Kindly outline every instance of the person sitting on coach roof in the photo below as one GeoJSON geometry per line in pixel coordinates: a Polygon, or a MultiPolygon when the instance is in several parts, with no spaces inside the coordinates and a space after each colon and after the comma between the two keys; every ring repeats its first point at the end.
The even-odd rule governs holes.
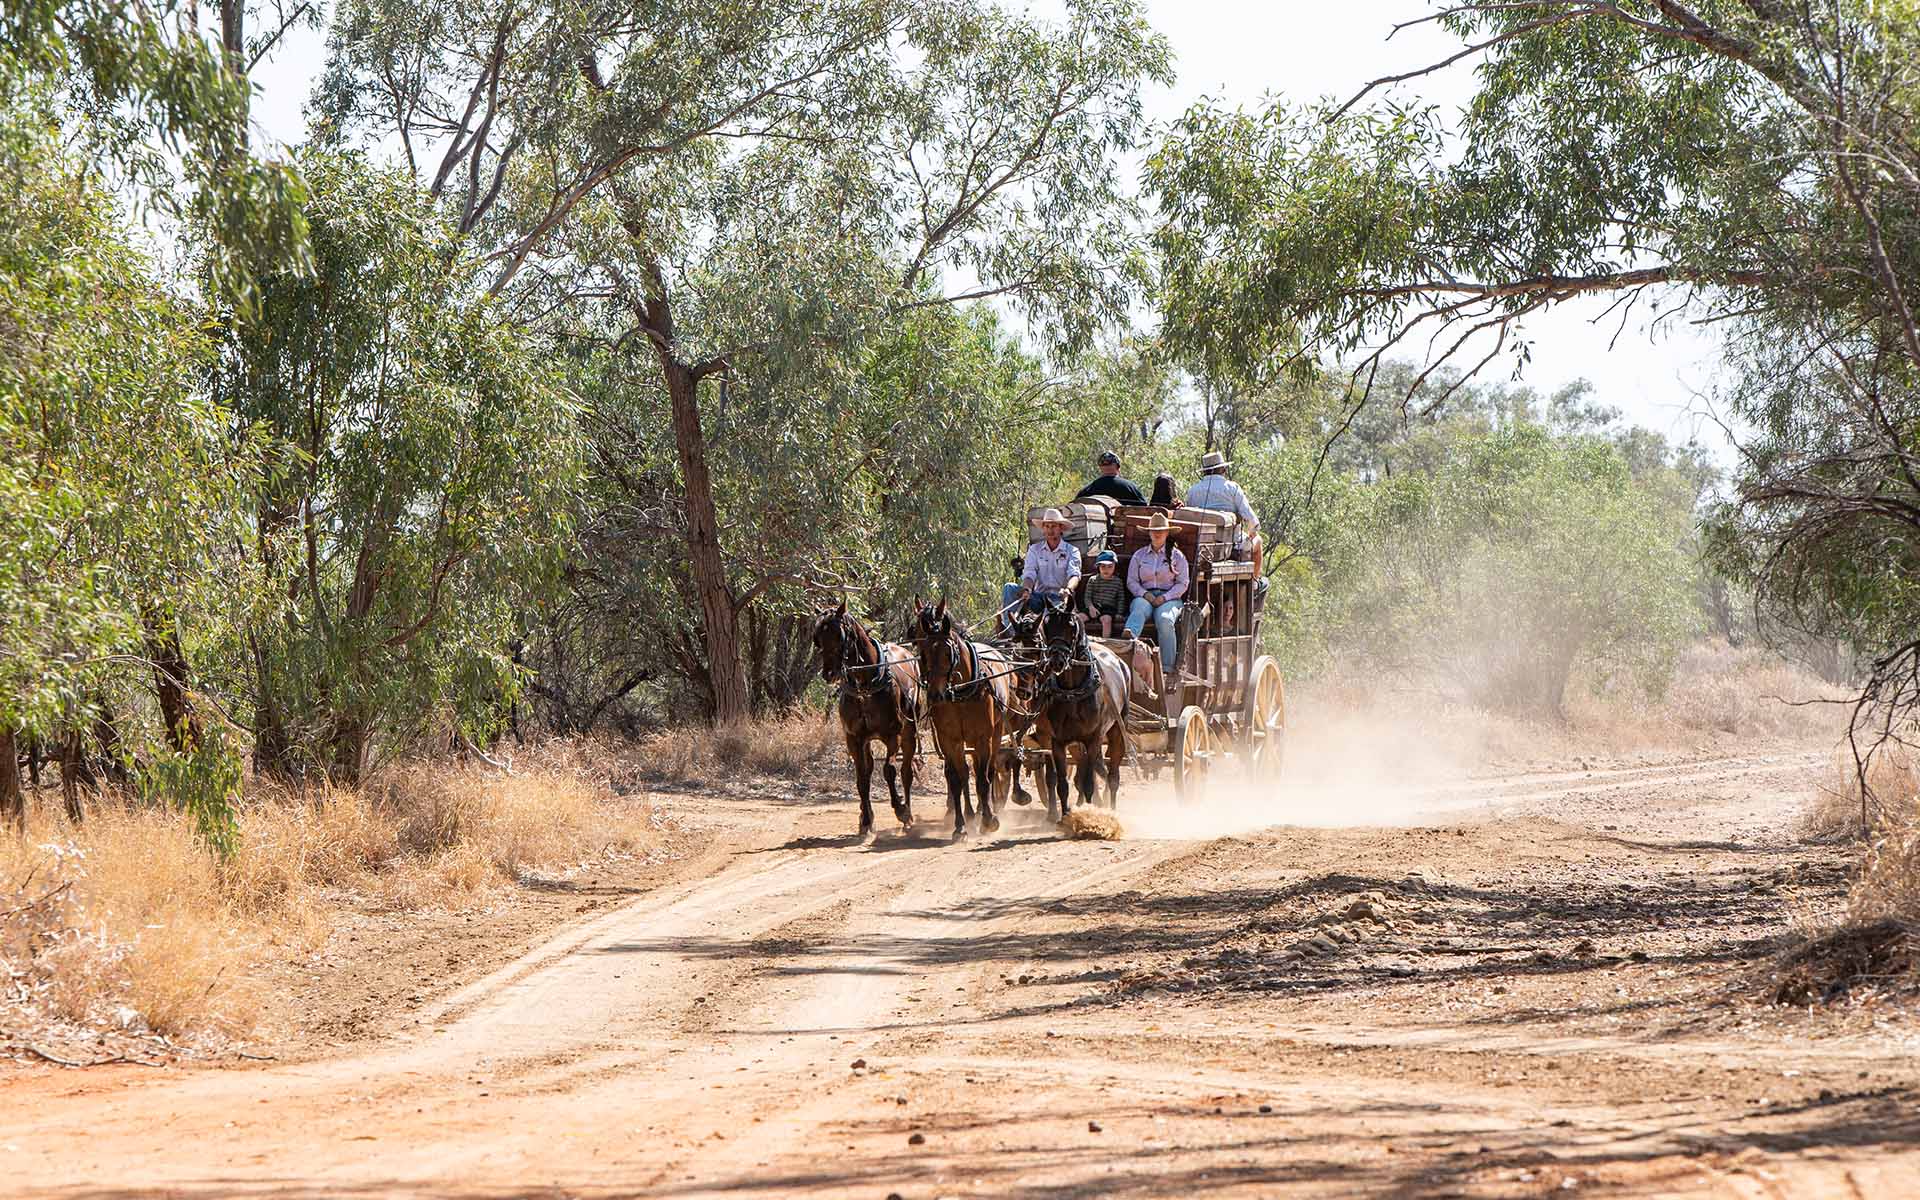
{"type": "Polygon", "coordinates": [[[1146,505],[1146,498],[1134,482],[1119,476],[1121,461],[1118,455],[1110,450],[1103,450],[1097,458],[1099,474],[1077,493],[1075,499],[1084,499],[1095,496],[1111,497],[1126,505],[1146,505]]]}
{"type": "Polygon", "coordinates": [[[1232,465],[1220,452],[1208,452],[1201,459],[1201,478],[1189,488],[1185,502],[1185,507],[1209,509],[1232,514],[1238,518],[1234,536],[1236,556],[1253,563],[1255,579],[1260,579],[1263,554],[1263,539],[1258,530],[1260,522],[1240,486],[1227,477],[1226,470],[1232,465]]]}

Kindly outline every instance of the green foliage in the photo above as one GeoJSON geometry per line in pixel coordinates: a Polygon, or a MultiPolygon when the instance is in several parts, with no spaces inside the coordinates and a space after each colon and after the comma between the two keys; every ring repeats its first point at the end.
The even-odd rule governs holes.
{"type": "Polygon", "coordinates": [[[212,288],[245,312],[251,310],[253,276],[269,265],[297,267],[304,259],[303,184],[287,164],[253,156],[246,145],[250,88],[244,75],[201,30],[199,5],[169,1],[131,6],[111,0],[10,0],[0,7],[0,102],[11,105],[51,94],[62,100],[61,117],[78,133],[97,170],[112,162],[143,201],[182,221],[181,231],[195,243],[212,288]]]}
{"type": "Polygon", "coordinates": [[[1729,368],[1722,409],[1746,439],[1730,502],[1714,518],[1713,561],[1756,597],[1766,627],[1870,648],[1867,695],[1885,731],[1920,701],[1920,641],[1912,637],[1920,502],[1913,465],[1920,368],[1920,153],[1912,134],[1920,117],[1912,64],[1920,57],[1920,14],[1908,3],[1778,4],[1465,0],[1435,17],[1472,46],[1478,91],[1457,121],[1371,88],[1344,107],[1274,104],[1253,115],[1201,105],[1182,117],[1149,165],[1148,187],[1164,219],[1155,236],[1169,297],[1167,339],[1183,355],[1247,372],[1299,353],[1376,365],[1408,336],[1434,337],[1439,361],[1476,369],[1504,351],[1526,360],[1524,317],[1569,298],[1600,293],[1726,322],[1729,368]]]}
{"type": "Polygon", "coordinates": [[[140,653],[144,611],[211,617],[237,598],[224,562],[226,547],[241,534],[237,501],[257,478],[260,446],[244,430],[235,438],[229,414],[197,390],[213,350],[198,311],[165,293],[145,259],[130,247],[122,220],[100,178],[61,151],[55,129],[43,107],[13,106],[0,111],[0,185],[11,199],[0,213],[0,614],[0,720],[40,737],[85,719],[109,677],[140,653]]]}
{"type": "Polygon", "coordinates": [[[1267,616],[1272,647],[1292,669],[1312,672],[1338,662],[1447,683],[1476,703],[1531,713],[1558,713],[1568,677],[1577,665],[1597,677],[1628,673],[1652,691],[1663,685],[1678,644],[1698,626],[1698,574],[1692,526],[1699,468],[1691,450],[1670,448],[1648,431],[1611,429],[1612,414],[1585,403],[1583,385],[1549,398],[1502,388],[1464,388],[1445,418],[1411,421],[1365,450],[1365,463],[1321,469],[1312,506],[1296,506],[1314,472],[1319,446],[1299,442],[1241,460],[1237,473],[1257,508],[1285,514],[1284,537],[1267,552],[1274,562],[1267,616]]]}
{"type": "Polygon", "coordinates": [[[517,614],[537,604],[553,582],[565,536],[566,497],[579,469],[575,402],[553,379],[533,341],[501,319],[466,273],[449,266],[450,233],[403,173],[372,169],[354,157],[314,153],[301,164],[312,181],[313,270],[263,276],[259,317],[228,342],[218,390],[241,418],[268,430],[279,453],[278,471],[257,497],[258,525],[251,561],[272,604],[253,612],[246,631],[265,766],[312,762],[352,778],[364,765],[378,737],[401,746],[439,720],[473,732],[491,727],[518,680],[504,648],[517,614]]]}
{"type": "Polygon", "coordinates": [[[205,845],[222,860],[230,858],[239,845],[240,831],[237,818],[244,774],[244,755],[224,723],[215,723],[190,749],[180,750],[159,743],[136,769],[135,784],[138,795],[149,804],[172,804],[188,814],[205,845]]]}

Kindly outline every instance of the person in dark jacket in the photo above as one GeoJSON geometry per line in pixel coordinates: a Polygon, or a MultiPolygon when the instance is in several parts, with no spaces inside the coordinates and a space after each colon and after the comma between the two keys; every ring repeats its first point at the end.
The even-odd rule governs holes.
{"type": "Polygon", "coordinates": [[[1118,455],[1110,450],[1103,450],[1097,458],[1099,474],[1079,491],[1075,498],[1082,499],[1094,496],[1110,497],[1125,505],[1145,505],[1146,499],[1136,484],[1119,476],[1121,463],[1118,455]]]}

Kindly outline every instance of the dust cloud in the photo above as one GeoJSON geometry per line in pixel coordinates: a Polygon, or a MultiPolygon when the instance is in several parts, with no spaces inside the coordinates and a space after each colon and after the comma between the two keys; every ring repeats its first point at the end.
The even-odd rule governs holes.
{"type": "Polygon", "coordinates": [[[1364,709],[1337,707],[1315,710],[1309,720],[1292,719],[1279,778],[1257,777],[1237,754],[1215,756],[1197,796],[1184,800],[1175,793],[1169,769],[1148,780],[1138,768],[1124,777],[1119,812],[1130,837],[1193,839],[1219,837],[1281,825],[1316,827],[1394,826],[1437,820],[1480,806],[1471,779],[1491,768],[1486,737],[1477,713],[1442,714],[1440,719],[1424,719],[1371,706],[1364,709]]]}

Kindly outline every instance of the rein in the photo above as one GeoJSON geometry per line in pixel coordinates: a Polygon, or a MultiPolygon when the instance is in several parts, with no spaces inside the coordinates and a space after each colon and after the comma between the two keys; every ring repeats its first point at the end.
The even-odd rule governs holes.
{"type": "Polygon", "coordinates": [[[850,615],[840,617],[841,649],[841,694],[867,700],[891,692],[895,683],[894,674],[877,641],[850,615]],[[872,663],[855,663],[848,661],[860,640],[871,646],[876,661],[872,663]],[[856,673],[873,673],[873,678],[863,685],[855,684],[856,673]]]}
{"type": "Polygon", "coordinates": [[[1043,705],[1056,701],[1078,701],[1092,697],[1099,687],[1101,678],[1097,661],[1092,658],[1090,645],[1083,627],[1071,651],[1080,657],[1066,658],[1066,643],[1048,643],[1047,667],[1038,685],[1037,705],[1043,705]],[[1067,685],[1059,682],[1064,672],[1076,666],[1085,667],[1082,679],[1078,684],[1067,685]],[[1056,667],[1054,653],[1056,649],[1063,651],[1056,667]]]}

